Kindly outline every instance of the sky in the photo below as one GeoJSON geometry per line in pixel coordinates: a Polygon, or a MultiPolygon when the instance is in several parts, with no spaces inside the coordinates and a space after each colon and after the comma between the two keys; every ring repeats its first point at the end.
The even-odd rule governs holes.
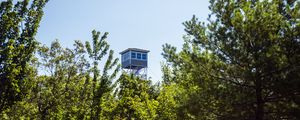
{"type": "Polygon", "coordinates": [[[208,7],[209,5],[209,0],[50,0],[44,10],[44,15],[36,38],[41,43],[49,46],[57,38],[64,47],[72,47],[75,40],[88,41],[92,41],[92,36],[91,31],[94,29],[103,33],[108,31],[109,33],[107,40],[111,47],[110,48],[115,51],[115,57],[121,58],[119,52],[120,52],[128,48],[139,48],[149,50],[148,61],[148,77],[151,77],[154,82],[161,81],[161,64],[164,60],[161,54],[162,52],[162,45],[167,43],[177,47],[180,49],[183,43],[182,37],[186,34],[182,23],[191,19],[194,14],[202,21],[206,21],[209,13],[208,7]]]}

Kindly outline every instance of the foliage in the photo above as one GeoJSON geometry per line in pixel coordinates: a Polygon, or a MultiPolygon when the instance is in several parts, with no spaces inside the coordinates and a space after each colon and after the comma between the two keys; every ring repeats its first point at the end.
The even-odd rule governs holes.
{"type": "Polygon", "coordinates": [[[185,38],[185,42],[182,50],[178,54],[175,48],[167,44],[164,47],[164,51],[163,55],[171,67],[166,82],[173,81],[189,89],[196,86],[196,94],[189,96],[188,102],[184,103],[178,111],[184,111],[187,117],[199,119],[238,119],[242,118],[247,119],[298,119],[297,113],[299,112],[299,61],[299,52],[300,48],[299,37],[299,15],[300,1],[281,1],[277,0],[271,1],[266,0],[260,1],[249,1],[211,0],[210,10],[212,11],[209,18],[209,23],[205,25],[194,16],[191,20],[184,23],[188,34],[185,38]]]}
{"type": "Polygon", "coordinates": [[[114,119],[130,119],[128,120],[135,119],[143,120],[146,119],[155,119],[157,114],[156,111],[158,104],[158,103],[155,99],[151,98],[151,82],[147,80],[143,80],[138,77],[133,76],[132,74],[129,76],[125,74],[122,74],[119,79],[119,90],[115,92],[117,92],[117,96],[118,102],[116,107],[114,111],[115,115],[114,119]]]}
{"type": "MultiPolygon", "coordinates": [[[[75,41],[74,45],[74,49],[63,48],[57,40],[51,44],[50,48],[45,46],[40,46],[38,49],[39,60],[31,63],[40,71],[40,75],[32,77],[31,83],[33,87],[27,91],[30,93],[24,99],[3,112],[0,116],[0,118],[7,119],[30,119],[34,118],[47,119],[100,119],[101,111],[97,116],[96,114],[99,109],[106,109],[101,100],[107,100],[115,86],[112,82],[118,71],[119,67],[117,59],[113,59],[113,52],[111,51],[107,58],[102,74],[97,73],[98,77],[95,79],[89,76],[94,68],[98,69],[98,65],[91,67],[87,55],[88,55],[86,49],[90,49],[80,41],[75,41]],[[115,68],[112,74],[109,74],[110,69],[115,68]],[[98,101],[98,105],[94,103],[98,101]]],[[[106,55],[104,53],[102,57],[106,55]]],[[[96,60],[100,62],[100,59],[96,60]]]]}
{"type": "Polygon", "coordinates": [[[112,80],[116,77],[116,75],[120,68],[120,65],[118,65],[117,66],[119,58],[114,59],[113,56],[114,51],[112,50],[109,51],[108,59],[105,63],[102,74],[100,76],[100,72],[98,68],[99,61],[106,55],[109,49],[109,46],[106,40],[108,34],[106,31],[103,36],[99,39],[100,35],[100,32],[96,32],[95,30],[92,32],[93,36],[93,41],[92,48],[89,42],[86,42],[86,46],[87,52],[90,58],[93,62],[93,67],[89,70],[92,72],[93,76],[92,80],[93,84],[92,88],[93,90],[93,98],[91,108],[91,113],[92,119],[99,119],[102,110],[101,105],[102,101],[101,101],[103,96],[107,93],[111,92],[114,88],[116,84],[112,84],[112,80]],[[109,70],[113,70],[112,74],[108,74],[109,70]]]}
{"type": "Polygon", "coordinates": [[[30,88],[30,77],[35,74],[33,69],[30,65],[30,60],[32,59],[33,53],[36,48],[37,43],[34,37],[36,33],[43,14],[43,8],[47,2],[47,0],[34,0],[29,7],[29,0],[20,1],[13,5],[13,0],[0,2],[0,66],[0,111],[2,111],[14,104],[17,101],[21,101],[26,95],[28,88],[30,88]],[[24,25],[24,27],[19,27],[22,26],[24,25]]]}
{"type": "Polygon", "coordinates": [[[159,120],[190,119],[200,120],[213,119],[289,119],[294,120],[299,119],[300,106],[300,66],[300,2],[296,0],[210,0],[210,7],[211,13],[208,18],[208,23],[200,22],[195,16],[184,24],[187,35],[183,36],[184,44],[180,51],[168,44],[163,45],[163,51],[162,55],[166,60],[162,65],[162,82],[154,85],[148,80],[124,72],[119,76],[120,67],[118,58],[114,58],[114,51],[110,49],[107,40],[108,32],[102,33],[92,30],[92,41],[83,43],[79,41],[75,41],[72,48],[63,47],[56,39],[49,47],[37,44],[34,37],[43,13],[42,9],[48,0],[18,1],[14,6],[12,0],[8,0],[0,3],[0,81],[0,118],[5,120],[14,119],[96,119],[159,120]]]}

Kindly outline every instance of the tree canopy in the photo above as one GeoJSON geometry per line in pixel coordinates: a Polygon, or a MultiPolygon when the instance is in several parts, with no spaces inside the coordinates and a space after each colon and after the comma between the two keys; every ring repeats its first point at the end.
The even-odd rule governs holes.
{"type": "Polygon", "coordinates": [[[146,79],[125,71],[121,71],[119,59],[114,56],[114,51],[110,48],[108,31],[103,33],[93,30],[91,40],[83,42],[79,40],[74,41],[73,47],[64,47],[58,40],[54,40],[49,46],[38,43],[35,38],[43,13],[43,8],[49,0],[26,0],[15,2],[8,0],[0,3],[0,119],[82,119],[100,120],[104,119],[145,120],[163,120],[186,119],[205,120],[226,119],[254,119],[258,120],[273,119],[296,120],[300,119],[300,4],[299,0],[210,0],[210,12],[207,22],[201,21],[195,16],[183,23],[186,33],[183,37],[184,42],[180,50],[169,44],[163,45],[162,50],[163,62],[161,66],[162,78],[159,83],[152,83],[152,80],[146,79]]]}
{"type": "Polygon", "coordinates": [[[206,116],[210,118],[223,119],[237,119],[241,118],[250,119],[297,119],[299,111],[299,58],[300,43],[299,39],[300,7],[299,1],[286,1],[276,0],[270,1],[266,0],[260,1],[249,1],[211,0],[210,10],[212,11],[208,18],[209,22],[206,24],[200,21],[194,16],[191,20],[184,23],[187,34],[184,38],[185,42],[181,51],[176,54],[176,49],[168,44],[164,45],[164,51],[163,55],[171,66],[171,72],[165,74],[170,77],[165,82],[173,81],[190,89],[192,87],[196,87],[198,91],[196,94],[192,94],[187,102],[183,105],[183,109],[187,110],[187,116],[191,115],[196,118],[206,116]]]}
{"type": "Polygon", "coordinates": [[[32,58],[37,45],[37,41],[35,39],[35,35],[39,26],[43,13],[43,8],[48,0],[34,0],[29,6],[29,0],[19,1],[14,5],[12,0],[11,0],[1,2],[0,7],[0,71],[0,111],[1,111],[9,107],[15,103],[15,101],[20,101],[25,96],[28,89],[30,89],[30,83],[28,82],[35,73],[32,67],[30,67],[30,62],[32,58]]]}

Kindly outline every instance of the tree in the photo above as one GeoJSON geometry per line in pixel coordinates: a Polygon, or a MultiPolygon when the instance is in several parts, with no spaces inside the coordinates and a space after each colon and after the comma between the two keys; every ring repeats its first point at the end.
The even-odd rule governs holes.
{"type": "Polygon", "coordinates": [[[40,70],[44,70],[45,75],[38,76],[36,79],[37,81],[34,88],[36,92],[32,94],[32,98],[34,99],[38,109],[39,118],[44,119],[52,118],[61,119],[78,119],[84,117],[85,113],[82,109],[86,108],[88,103],[89,103],[89,99],[85,99],[81,97],[89,97],[88,95],[91,91],[87,89],[87,82],[86,75],[88,75],[86,70],[87,66],[87,61],[84,56],[85,52],[84,49],[84,45],[79,41],[75,41],[74,48],[76,49],[62,48],[58,41],[54,41],[49,48],[45,46],[40,47],[38,52],[40,56],[40,70]]]}
{"type": "Polygon", "coordinates": [[[176,113],[178,113],[177,109],[178,110],[181,104],[180,104],[185,96],[184,95],[184,91],[186,91],[179,86],[179,85],[173,83],[171,84],[163,84],[165,85],[160,88],[163,90],[161,90],[159,95],[157,99],[158,103],[159,103],[157,109],[157,119],[162,120],[173,120],[178,119],[181,117],[176,113]]]}
{"type": "Polygon", "coordinates": [[[123,73],[118,80],[120,84],[119,83],[119,88],[117,92],[117,104],[113,112],[114,113],[113,119],[128,119],[126,120],[137,119],[141,120],[148,119],[146,120],[152,119],[156,119],[157,115],[156,110],[158,106],[158,102],[155,99],[151,98],[151,93],[153,93],[151,89],[151,82],[148,80],[144,80],[137,77],[132,74],[130,75],[123,73]]]}
{"type": "Polygon", "coordinates": [[[112,84],[112,81],[115,77],[120,67],[118,64],[118,59],[113,59],[113,52],[111,49],[105,62],[102,74],[101,75],[98,66],[98,62],[100,62],[102,58],[106,56],[109,46],[105,39],[107,34],[99,40],[99,32],[93,32],[94,41],[93,45],[94,49],[92,55],[89,42],[85,45],[79,41],[75,41],[74,48],[75,49],[63,48],[57,40],[53,42],[50,47],[44,46],[38,46],[38,57],[32,60],[31,64],[36,68],[32,70],[41,70],[39,75],[36,74],[29,77],[33,80],[31,80],[31,87],[22,101],[17,102],[8,109],[1,111],[0,115],[1,119],[34,119],[32,118],[48,119],[52,118],[59,119],[100,119],[100,117],[106,118],[102,115],[102,109],[109,110],[108,105],[112,104],[106,100],[114,99],[112,95],[113,90],[117,83],[112,84]],[[88,54],[90,58],[95,58],[94,61],[86,58],[88,54]],[[91,67],[89,61],[92,61],[94,66],[91,67]],[[91,77],[91,75],[95,75],[97,77],[91,77]],[[113,71],[109,70],[113,69],[113,71]]]}
{"type": "MultiPolygon", "coordinates": [[[[192,44],[189,37],[184,37],[185,41],[182,49],[183,50],[176,54],[176,48],[169,45],[168,44],[164,45],[164,51],[163,55],[166,59],[168,63],[163,66],[163,74],[164,78],[163,83],[163,92],[160,94],[162,98],[159,97],[159,99],[166,99],[171,101],[169,102],[161,103],[162,105],[167,104],[172,104],[168,106],[171,108],[164,108],[164,110],[171,109],[175,115],[171,115],[165,114],[164,117],[176,116],[178,120],[179,119],[216,119],[224,114],[228,114],[230,110],[227,106],[228,99],[232,100],[233,98],[229,98],[226,96],[230,94],[229,89],[224,89],[224,86],[229,87],[211,75],[212,74],[218,74],[218,72],[213,69],[222,66],[222,65],[216,57],[206,51],[199,51],[200,49],[196,44],[192,44]],[[172,93],[172,95],[168,95],[168,91],[172,93]],[[174,87],[176,88],[174,91],[174,87]]],[[[159,113],[168,112],[166,111],[162,112],[159,113]]]]}
{"type": "Polygon", "coordinates": [[[102,101],[101,100],[103,96],[107,93],[112,92],[112,91],[116,84],[112,84],[112,81],[116,76],[120,68],[120,65],[118,65],[119,58],[113,58],[113,55],[114,51],[109,49],[109,46],[106,40],[108,34],[106,31],[103,36],[99,39],[100,35],[100,32],[99,32],[94,31],[96,30],[92,31],[93,38],[93,42],[92,47],[88,41],[86,43],[86,49],[90,59],[92,60],[92,64],[93,66],[90,70],[93,76],[92,80],[93,84],[92,88],[93,90],[93,95],[91,108],[91,119],[99,119],[101,112],[102,109],[100,105],[102,101]],[[109,51],[107,60],[106,61],[103,70],[101,75],[100,73],[98,65],[102,58],[106,55],[108,51],[109,51]],[[111,69],[113,73],[109,74],[109,72],[111,69]]]}
{"type": "Polygon", "coordinates": [[[36,48],[37,43],[34,37],[37,31],[40,22],[43,15],[43,8],[48,0],[34,0],[30,5],[29,0],[19,1],[13,6],[13,0],[6,1],[2,1],[0,4],[0,54],[0,112],[12,105],[17,101],[22,100],[30,87],[30,80],[29,76],[36,73],[32,72],[34,68],[30,67],[29,63],[32,58],[34,52],[36,48]],[[29,3],[30,7],[28,8],[29,3]]]}
{"type": "Polygon", "coordinates": [[[112,82],[116,75],[120,67],[118,64],[118,59],[113,59],[113,52],[111,49],[104,66],[102,74],[100,74],[98,64],[107,53],[109,46],[105,39],[106,39],[107,33],[99,39],[100,32],[93,30],[93,50],[91,47],[89,42],[86,42],[85,46],[79,41],[75,41],[74,45],[75,49],[62,48],[58,42],[53,42],[50,49],[46,47],[41,47],[40,51],[40,55],[42,59],[42,66],[44,66],[45,70],[49,70],[49,75],[39,77],[38,79],[42,81],[37,84],[41,91],[36,95],[41,97],[37,102],[41,119],[42,118],[73,119],[100,119],[102,112],[103,103],[111,93],[115,86],[112,82]],[[85,58],[86,53],[91,59],[93,67],[90,67],[89,60],[85,58]],[[111,69],[113,69],[112,73],[109,73],[111,69]],[[93,75],[93,77],[89,76],[93,75]]]}
{"type": "Polygon", "coordinates": [[[300,19],[300,1],[288,0],[284,1],[276,0],[271,1],[265,0],[260,1],[256,0],[249,1],[211,0],[209,9],[213,12],[209,16],[209,22],[206,26],[195,17],[191,20],[184,23],[185,30],[188,34],[182,51],[177,54],[175,48],[169,45],[165,45],[163,54],[172,69],[173,78],[167,81],[173,80],[179,81],[181,85],[198,87],[196,98],[191,96],[188,103],[199,106],[195,109],[190,105],[183,107],[193,118],[204,114],[196,112],[198,109],[212,113],[204,115],[211,118],[228,119],[255,119],[259,120],[264,119],[299,119],[299,115],[295,114],[299,112],[299,79],[300,71],[299,62],[300,44],[299,39],[300,19]]]}

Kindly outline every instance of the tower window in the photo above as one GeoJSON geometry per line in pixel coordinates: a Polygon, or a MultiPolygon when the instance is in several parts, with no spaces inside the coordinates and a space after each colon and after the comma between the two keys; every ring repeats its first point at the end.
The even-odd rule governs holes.
{"type": "Polygon", "coordinates": [[[136,58],[136,53],[134,52],[131,53],[131,58],[136,58]]]}
{"type": "Polygon", "coordinates": [[[141,59],[141,53],[137,53],[137,59],[141,59]]]}
{"type": "Polygon", "coordinates": [[[142,58],[143,60],[147,60],[147,54],[142,54],[142,58]]]}
{"type": "Polygon", "coordinates": [[[128,60],[130,57],[130,56],[129,52],[128,52],[124,54],[124,61],[128,60]]]}

